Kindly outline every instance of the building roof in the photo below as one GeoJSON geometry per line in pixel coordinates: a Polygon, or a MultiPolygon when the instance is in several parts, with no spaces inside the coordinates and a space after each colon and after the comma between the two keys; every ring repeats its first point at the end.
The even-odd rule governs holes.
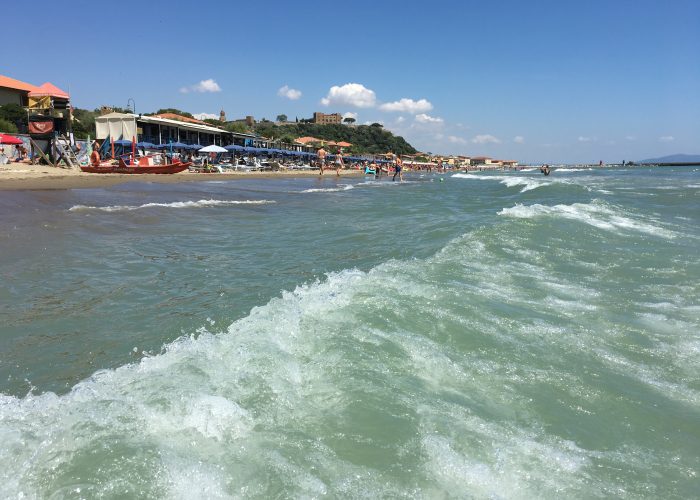
{"type": "Polygon", "coordinates": [[[477,160],[482,160],[493,159],[490,157],[476,156],[478,157],[473,157],[470,159],[477,160]]]}
{"type": "Polygon", "coordinates": [[[172,126],[176,126],[182,128],[199,131],[213,133],[229,133],[224,130],[211,126],[207,124],[203,125],[196,123],[182,122],[182,121],[163,118],[156,116],[149,116],[144,115],[138,116],[137,120],[143,122],[160,124],[172,126]]]}
{"type": "Polygon", "coordinates": [[[196,119],[173,113],[164,113],[160,114],[152,115],[161,118],[173,120],[182,121],[190,123],[194,123],[204,125],[208,125],[207,123],[201,120],[196,119]]]}
{"type": "Polygon", "coordinates": [[[0,87],[11,88],[9,89],[19,90],[27,92],[31,92],[37,89],[37,87],[31,84],[14,79],[6,76],[0,75],[0,87]]]}
{"type": "Polygon", "coordinates": [[[63,99],[70,99],[69,94],[62,90],[57,87],[49,82],[46,82],[40,86],[29,92],[29,96],[32,97],[48,96],[55,97],[63,99]]]}
{"type": "Polygon", "coordinates": [[[302,144],[307,144],[313,142],[322,142],[322,139],[315,138],[313,137],[307,136],[305,137],[301,137],[296,139],[295,141],[302,144]]]}
{"type": "Polygon", "coordinates": [[[343,141],[339,141],[341,142],[337,142],[336,145],[342,147],[351,147],[352,145],[353,144],[343,141]]]}

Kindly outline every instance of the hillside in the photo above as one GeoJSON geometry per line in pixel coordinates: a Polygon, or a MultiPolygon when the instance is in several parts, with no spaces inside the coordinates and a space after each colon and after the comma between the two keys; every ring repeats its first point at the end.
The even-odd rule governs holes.
{"type": "Polygon", "coordinates": [[[674,154],[658,158],[642,160],[636,163],[644,164],[671,163],[700,163],[700,155],[674,154]]]}
{"type": "Polygon", "coordinates": [[[397,136],[377,125],[361,125],[357,126],[339,125],[323,125],[304,123],[296,123],[281,125],[277,125],[267,122],[262,122],[255,125],[255,132],[266,137],[282,138],[286,142],[290,142],[296,138],[309,136],[331,141],[345,141],[354,145],[349,152],[354,153],[366,153],[379,154],[391,151],[398,154],[413,154],[417,152],[402,136],[397,136]]]}

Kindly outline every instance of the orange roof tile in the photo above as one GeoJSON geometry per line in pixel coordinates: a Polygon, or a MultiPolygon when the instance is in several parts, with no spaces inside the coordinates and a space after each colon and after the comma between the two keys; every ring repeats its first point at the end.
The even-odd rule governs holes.
{"type": "Polygon", "coordinates": [[[0,87],[2,87],[29,92],[36,90],[38,88],[35,86],[6,76],[0,75],[0,87]]]}
{"type": "Polygon", "coordinates": [[[29,96],[35,97],[48,95],[49,96],[61,98],[66,99],[70,98],[69,94],[65,92],[49,82],[46,82],[32,91],[30,91],[29,96]]]}
{"type": "Polygon", "coordinates": [[[199,124],[206,125],[211,125],[203,121],[173,113],[163,113],[154,115],[155,117],[186,122],[199,124]]]}

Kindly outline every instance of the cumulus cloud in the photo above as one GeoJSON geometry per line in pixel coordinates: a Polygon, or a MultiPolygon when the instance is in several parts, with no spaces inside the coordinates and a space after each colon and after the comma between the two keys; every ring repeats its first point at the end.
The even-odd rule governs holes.
{"type": "Polygon", "coordinates": [[[214,119],[218,120],[220,117],[219,115],[211,113],[198,113],[200,114],[195,114],[193,115],[195,119],[201,120],[210,119],[214,119]]]}
{"type": "Polygon", "coordinates": [[[203,80],[196,84],[186,87],[180,88],[180,92],[183,93],[195,92],[204,93],[210,93],[219,92],[222,90],[215,80],[211,79],[206,79],[208,80],[203,80]]]}
{"type": "Polygon", "coordinates": [[[352,118],[356,120],[357,120],[358,114],[353,112],[347,112],[342,115],[343,117],[343,119],[348,118],[352,118]]]}
{"type": "Polygon", "coordinates": [[[348,83],[341,86],[333,86],[329,91],[327,96],[321,100],[321,104],[325,106],[336,105],[347,105],[362,108],[370,108],[375,106],[376,102],[376,96],[375,92],[358,83],[348,83]]]}
{"type": "Polygon", "coordinates": [[[433,105],[426,99],[415,100],[407,98],[403,98],[398,101],[390,102],[382,104],[378,107],[381,111],[392,112],[405,112],[413,114],[429,111],[433,109],[433,105]]]}
{"type": "Polygon", "coordinates": [[[459,144],[465,144],[468,142],[463,138],[451,135],[449,137],[448,135],[448,140],[450,143],[459,144]]]}
{"type": "Polygon", "coordinates": [[[432,117],[424,113],[422,113],[415,116],[415,121],[419,123],[428,124],[437,124],[442,123],[445,121],[441,118],[437,117],[432,117]]]}
{"type": "Polygon", "coordinates": [[[287,85],[285,85],[278,90],[277,95],[291,100],[298,100],[302,96],[302,92],[296,89],[291,88],[287,85]]]}
{"type": "Polygon", "coordinates": [[[501,143],[501,140],[494,136],[489,134],[480,134],[472,138],[471,142],[477,144],[486,144],[490,143],[495,144],[501,143]]]}
{"type": "Polygon", "coordinates": [[[658,138],[660,142],[672,142],[676,139],[672,136],[662,136],[658,138]]]}
{"type": "Polygon", "coordinates": [[[525,140],[523,136],[515,136],[513,140],[513,142],[517,143],[518,144],[524,144],[525,140]]]}

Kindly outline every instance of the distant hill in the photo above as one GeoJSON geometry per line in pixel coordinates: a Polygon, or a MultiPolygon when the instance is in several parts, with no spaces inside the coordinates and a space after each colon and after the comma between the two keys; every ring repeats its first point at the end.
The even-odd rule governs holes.
{"type": "Polygon", "coordinates": [[[352,126],[336,124],[328,125],[301,123],[296,123],[281,125],[276,125],[270,122],[262,122],[255,125],[255,132],[263,136],[281,138],[286,142],[290,142],[299,137],[310,136],[329,141],[345,141],[353,144],[353,147],[349,148],[350,153],[366,153],[379,154],[391,151],[397,154],[413,154],[418,151],[402,137],[394,135],[379,124],[352,126]]]}
{"type": "Polygon", "coordinates": [[[657,158],[651,159],[647,159],[639,161],[636,163],[645,164],[670,163],[700,163],[700,155],[675,154],[657,158]]]}

